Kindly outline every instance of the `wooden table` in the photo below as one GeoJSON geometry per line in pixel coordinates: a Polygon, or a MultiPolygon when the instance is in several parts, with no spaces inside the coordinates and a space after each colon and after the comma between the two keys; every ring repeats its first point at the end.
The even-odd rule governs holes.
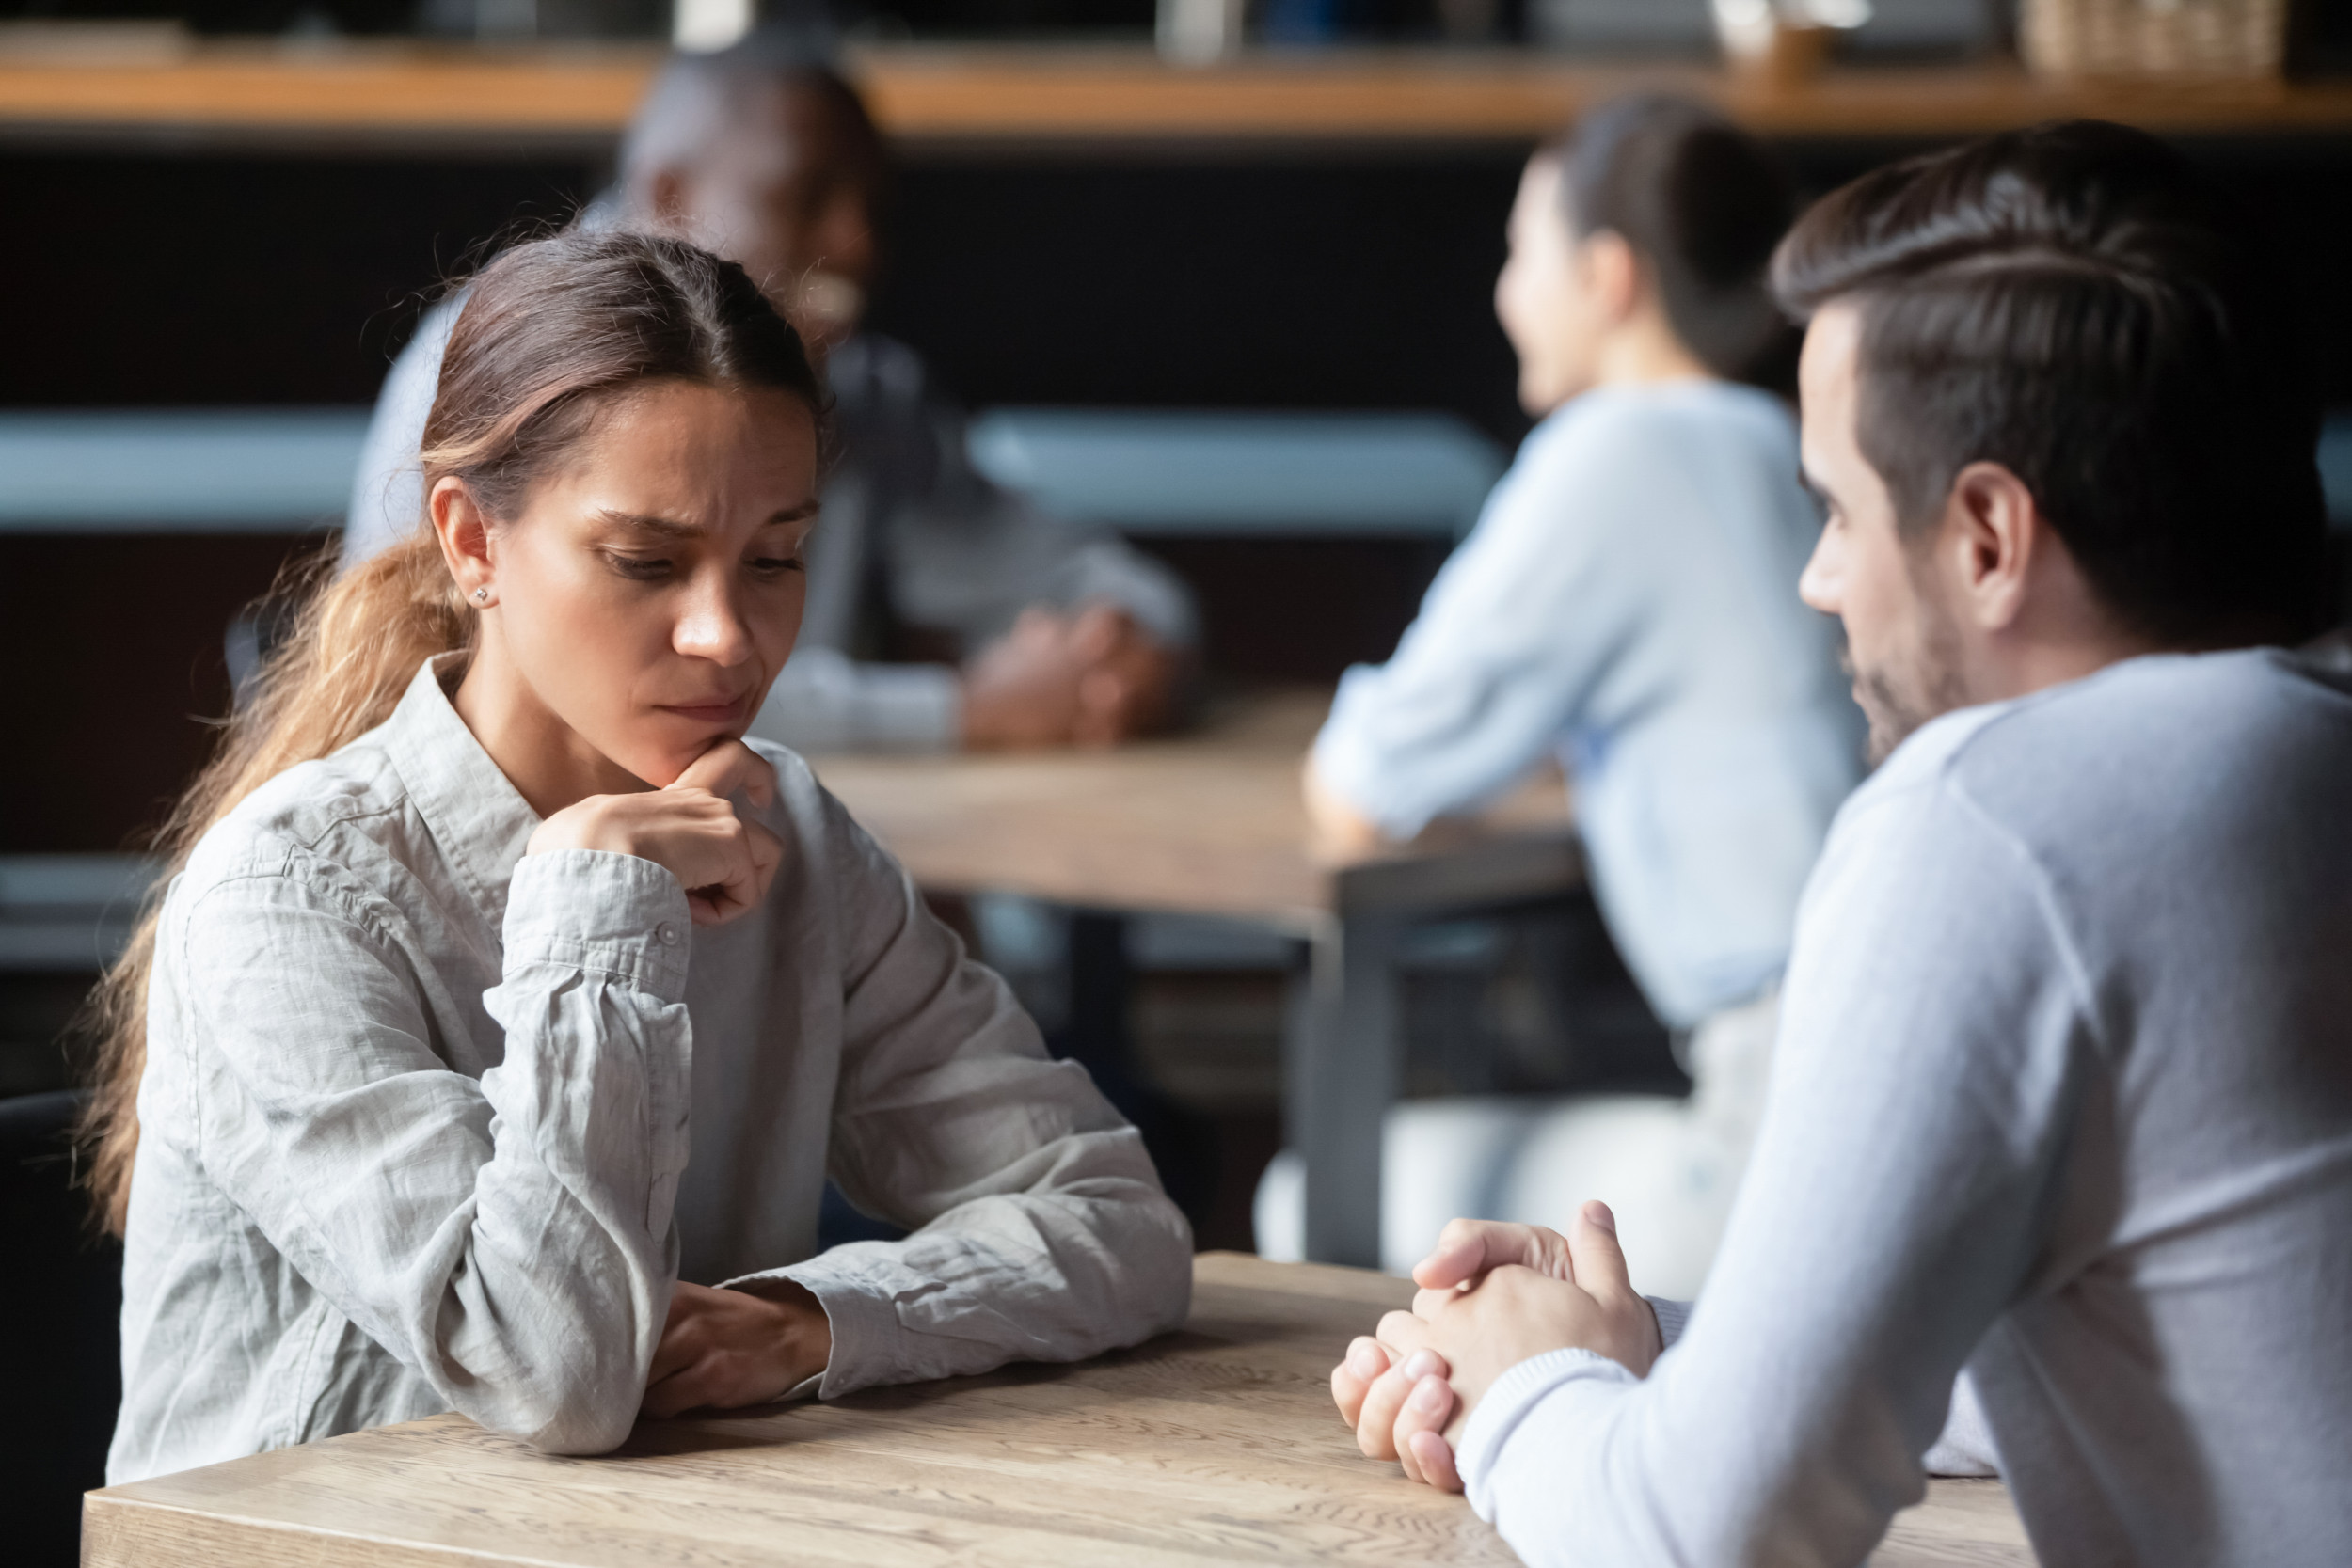
{"type": "MultiPolygon", "coordinates": [[[[2138,84],[2037,79],[2012,64],[1836,70],[1786,85],[1694,65],[1589,63],[1535,51],[1367,48],[1254,53],[1209,68],[1174,68],[1142,46],[887,44],[853,49],[848,62],[886,132],[904,142],[955,145],[1039,141],[1068,148],[1125,143],[1534,139],[1551,134],[1590,104],[1636,87],[1661,87],[1710,98],[1757,131],[1783,136],[1947,137],[2084,114],[2189,135],[2343,134],[2352,129],[2352,82],[2138,84]]],[[[559,145],[607,150],[628,119],[660,54],[647,45],[582,43],[478,48],[402,40],[200,43],[165,32],[130,35],[123,43],[10,48],[0,33],[0,136],[204,143],[559,145]]]]}
{"type": "MultiPolygon", "coordinates": [[[[452,1416],[373,1431],[87,1495],[85,1516],[85,1568],[317,1564],[396,1568],[523,1562],[569,1568],[838,1564],[860,1568],[1219,1563],[1508,1564],[1516,1559],[1463,1501],[1406,1481],[1395,1466],[1362,1460],[1329,1405],[1327,1373],[1346,1341],[1411,1288],[1379,1275],[1215,1253],[1197,1259],[1194,1309],[1184,1332],[1073,1368],[1017,1367],[985,1377],[866,1393],[834,1402],[644,1424],[616,1454],[588,1460],[548,1457],[452,1416]]],[[[2031,1563],[2022,1529],[1998,1481],[1944,1481],[1900,1518],[1874,1561],[1883,1568],[2031,1563]]]]}
{"type": "Polygon", "coordinates": [[[1311,853],[1298,783],[1302,758],[1327,707],[1327,692],[1293,692],[1227,707],[1189,736],[1106,752],[908,757],[836,756],[812,759],[819,776],[929,890],[1011,892],[1096,911],[1195,912],[1257,923],[1306,940],[1311,955],[1285,1042],[1285,1135],[1306,1163],[1306,1254],[1315,1260],[1368,1266],[1378,1263],[1382,1117],[1399,1094],[1403,1054],[1392,969],[1399,942],[1415,921],[1558,896],[1582,885],[1582,864],[1558,776],[1519,790],[1474,823],[1446,825],[1411,850],[1340,863],[1311,853]]]}

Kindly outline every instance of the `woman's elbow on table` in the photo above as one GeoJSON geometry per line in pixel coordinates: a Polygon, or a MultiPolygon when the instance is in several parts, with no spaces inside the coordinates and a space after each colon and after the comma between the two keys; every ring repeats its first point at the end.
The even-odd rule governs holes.
{"type": "Polygon", "coordinates": [[[550,1419],[534,1431],[515,1433],[532,1447],[549,1454],[585,1457],[604,1454],[622,1445],[633,1429],[643,1399],[643,1389],[628,1389],[625,1397],[580,1397],[564,1402],[552,1412],[550,1419]]]}
{"type": "Polygon", "coordinates": [[[564,1366],[529,1372],[502,1380],[499,1387],[484,1384],[455,1402],[458,1410],[483,1427],[551,1454],[587,1456],[607,1453],[627,1439],[635,1424],[644,1397],[644,1376],[618,1367],[564,1366]]]}
{"type": "Polygon", "coordinates": [[[1125,1348],[1180,1327],[1189,1314],[1192,1285],[1193,1232],[1183,1212],[1154,1185],[1150,1192],[1133,1200],[1134,1212],[1121,1251],[1129,1271],[1119,1315],[1122,1329],[1113,1343],[1125,1348]]]}
{"type": "MultiPolygon", "coordinates": [[[[465,1300],[466,1291],[453,1291],[441,1307],[435,1381],[453,1408],[485,1428],[551,1453],[583,1455],[606,1452],[627,1439],[641,1408],[649,1366],[666,1316],[668,1282],[641,1277],[623,1290],[537,1290],[503,1292],[497,1301],[465,1300]]],[[[582,1274],[570,1283],[587,1285],[593,1276],[582,1274]]]]}

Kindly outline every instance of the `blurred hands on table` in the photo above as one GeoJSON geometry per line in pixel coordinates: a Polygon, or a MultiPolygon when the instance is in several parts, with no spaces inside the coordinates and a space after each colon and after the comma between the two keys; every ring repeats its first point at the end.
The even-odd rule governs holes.
{"type": "Polygon", "coordinates": [[[1342,862],[1364,858],[1394,844],[1377,825],[1362,814],[1322,777],[1311,753],[1302,768],[1301,789],[1309,818],[1310,847],[1317,858],[1327,862],[1342,862]]]}
{"type": "Polygon", "coordinates": [[[1099,600],[1069,612],[1036,605],[1025,610],[1010,631],[969,660],[963,671],[963,744],[970,749],[1026,749],[1068,745],[1105,747],[1156,732],[1168,722],[1183,657],[1158,641],[1125,610],[1099,600]]]}

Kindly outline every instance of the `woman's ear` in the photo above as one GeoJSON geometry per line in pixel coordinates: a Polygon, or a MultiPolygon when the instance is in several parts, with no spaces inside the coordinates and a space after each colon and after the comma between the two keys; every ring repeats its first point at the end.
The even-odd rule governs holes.
{"type": "Polygon", "coordinates": [[[487,515],[480,508],[463,480],[446,476],[436,483],[427,499],[428,515],[444,559],[460,592],[469,605],[483,609],[497,601],[492,531],[487,515]]]}
{"type": "Polygon", "coordinates": [[[1629,242],[1614,230],[1602,230],[1581,242],[1587,285],[1603,319],[1619,323],[1633,314],[1639,306],[1645,279],[1639,257],[1629,242]]]}

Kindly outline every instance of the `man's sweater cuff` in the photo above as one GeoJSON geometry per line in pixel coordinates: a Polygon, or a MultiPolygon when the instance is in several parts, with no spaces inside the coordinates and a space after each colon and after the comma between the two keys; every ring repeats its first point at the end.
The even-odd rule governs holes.
{"type": "Polygon", "coordinates": [[[1563,1348],[1516,1364],[1489,1387],[1469,1420],[1456,1451],[1456,1468],[1471,1503],[1481,1516],[1491,1520],[1493,1514],[1491,1477],[1504,1447],[1534,1407],[1569,1384],[1630,1386],[1640,1381],[1623,1364],[1582,1348],[1563,1348]]]}
{"type": "Polygon", "coordinates": [[[1662,1351],[1675,1345],[1685,1332],[1693,1303],[1656,1297],[1644,1297],[1654,1312],[1661,1334],[1662,1351]]]}

